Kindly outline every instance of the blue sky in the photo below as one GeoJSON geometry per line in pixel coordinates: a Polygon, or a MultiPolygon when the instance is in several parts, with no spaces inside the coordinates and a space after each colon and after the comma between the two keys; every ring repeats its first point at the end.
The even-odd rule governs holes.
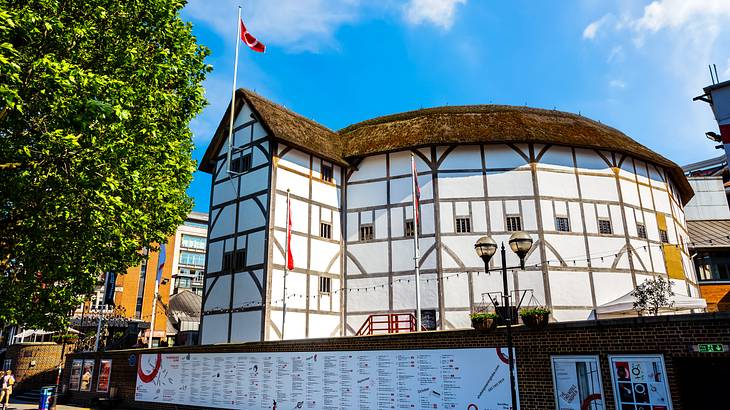
{"type": "MultiPolygon", "coordinates": [[[[212,50],[207,62],[215,68],[204,84],[209,105],[191,124],[196,144],[195,159],[200,160],[230,99],[236,31],[237,4],[243,6],[244,19],[250,31],[268,46],[264,55],[240,48],[238,86],[255,90],[262,95],[335,130],[352,123],[385,114],[441,105],[492,104],[525,105],[579,113],[617,128],[680,165],[720,155],[703,133],[718,128],[707,105],[691,100],[710,82],[707,65],[715,62],[722,81],[730,78],[730,0],[697,0],[613,1],[595,0],[547,2],[536,1],[448,0],[189,0],[182,17],[193,24],[198,41],[212,50]]],[[[197,171],[188,192],[195,200],[195,210],[208,211],[210,176],[197,171]]]]}

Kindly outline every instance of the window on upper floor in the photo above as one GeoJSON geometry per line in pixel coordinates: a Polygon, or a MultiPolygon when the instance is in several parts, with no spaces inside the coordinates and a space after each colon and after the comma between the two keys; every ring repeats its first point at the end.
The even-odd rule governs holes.
{"type": "Polygon", "coordinates": [[[603,219],[598,219],[598,225],[599,233],[602,234],[613,234],[612,229],[611,222],[609,219],[601,218],[603,219]]]}
{"type": "Polygon", "coordinates": [[[232,252],[225,252],[223,256],[222,270],[225,272],[231,272],[233,268],[233,263],[234,253],[232,252]]]}
{"type": "Polygon", "coordinates": [[[694,261],[699,281],[730,281],[730,252],[724,251],[708,251],[704,252],[700,252],[694,257],[694,261]]]}
{"type": "Polygon", "coordinates": [[[516,215],[512,215],[514,216],[507,216],[506,219],[506,223],[507,231],[513,232],[517,231],[521,231],[522,229],[521,217],[516,215]]]}
{"type": "Polygon", "coordinates": [[[555,227],[557,231],[564,232],[570,232],[570,228],[569,219],[566,217],[560,217],[560,216],[555,218],[555,227]]]}
{"type": "Polygon", "coordinates": [[[321,179],[324,181],[331,182],[333,178],[333,167],[330,165],[326,165],[322,164],[321,169],[321,179]]]}
{"type": "Polygon", "coordinates": [[[320,237],[328,239],[332,239],[332,225],[328,222],[320,222],[320,237]]]}
{"type": "Polygon", "coordinates": [[[185,248],[197,249],[201,250],[205,250],[206,244],[206,238],[204,237],[195,236],[191,235],[183,234],[182,237],[182,241],[181,246],[185,248]]]}
{"type": "Polygon", "coordinates": [[[414,235],[414,221],[411,219],[405,221],[404,228],[404,236],[407,237],[413,237],[414,235]]]}
{"type": "Polygon", "coordinates": [[[247,153],[237,158],[232,160],[231,165],[231,171],[238,173],[242,173],[246,172],[250,170],[252,166],[252,153],[247,153]]]}
{"type": "Polygon", "coordinates": [[[647,234],[645,224],[641,223],[637,223],[637,236],[643,239],[647,239],[647,234]]]}
{"type": "Polygon", "coordinates": [[[664,243],[669,243],[668,235],[666,230],[662,229],[659,229],[659,233],[661,242],[664,243]]]}
{"type": "Polygon", "coordinates": [[[319,277],[319,293],[326,294],[330,294],[331,292],[331,278],[325,277],[319,277]]]}
{"type": "Polygon", "coordinates": [[[456,231],[458,233],[470,233],[472,230],[470,217],[456,217],[455,221],[456,231]]]}
{"type": "Polygon", "coordinates": [[[179,263],[185,265],[197,266],[201,267],[204,266],[205,260],[205,254],[201,253],[186,251],[181,251],[180,254],[179,263]]]}
{"type": "Polygon", "coordinates": [[[235,270],[239,270],[243,269],[246,265],[246,250],[244,249],[240,249],[235,252],[235,270]]]}
{"type": "Polygon", "coordinates": [[[366,241],[373,240],[374,238],[374,228],[372,224],[361,224],[359,228],[359,237],[360,241],[366,241]]]}

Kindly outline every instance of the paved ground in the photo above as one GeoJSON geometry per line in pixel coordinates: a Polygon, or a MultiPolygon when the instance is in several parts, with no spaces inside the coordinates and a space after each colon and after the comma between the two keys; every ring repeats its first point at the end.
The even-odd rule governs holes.
{"type": "MultiPolygon", "coordinates": [[[[11,399],[11,403],[6,410],[21,410],[38,409],[38,404],[36,403],[31,404],[21,403],[12,403],[16,400],[11,399]]],[[[72,406],[64,405],[59,405],[55,408],[58,410],[89,410],[89,408],[72,406]]]]}

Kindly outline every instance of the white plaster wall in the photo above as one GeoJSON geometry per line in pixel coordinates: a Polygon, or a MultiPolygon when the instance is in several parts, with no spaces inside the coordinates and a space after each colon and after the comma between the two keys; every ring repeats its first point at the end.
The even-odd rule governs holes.
{"type": "Polygon", "coordinates": [[[205,315],[203,318],[202,332],[201,339],[201,344],[208,345],[206,344],[227,343],[228,331],[229,314],[214,314],[212,315],[205,315]]]}
{"type": "Polygon", "coordinates": [[[251,311],[249,312],[237,312],[232,314],[231,331],[231,343],[236,343],[254,341],[261,341],[261,330],[262,326],[261,319],[261,311],[251,311]]]}

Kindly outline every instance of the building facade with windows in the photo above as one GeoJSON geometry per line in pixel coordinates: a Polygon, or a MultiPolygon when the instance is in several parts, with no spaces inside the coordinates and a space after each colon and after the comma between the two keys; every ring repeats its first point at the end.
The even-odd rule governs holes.
{"type": "MultiPolygon", "coordinates": [[[[166,257],[159,290],[160,298],[156,308],[154,340],[165,340],[167,336],[167,312],[170,296],[185,290],[201,295],[205,260],[208,215],[204,213],[191,212],[182,225],[178,227],[175,234],[169,237],[166,245],[166,257]]],[[[116,311],[128,318],[141,320],[147,322],[151,321],[155,282],[159,260],[159,251],[145,251],[148,257],[138,266],[129,268],[125,274],[117,276],[115,294],[116,311]]],[[[103,289],[97,294],[97,299],[101,301],[103,297],[103,289]]],[[[100,302],[92,301],[92,304],[100,302]]]]}
{"type": "MultiPolygon", "coordinates": [[[[688,252],[684,205],[694,195],[680,167],[614,129],[581,116],[556,111],[504,106],[473,106],[432,108],[372,119],[335,132],[246,90],[237,90],[230,168],[227,163],[229,106],[199,167],[213,176],[201,337],[203,343],[273,340],[354,334],[371,314],[413,313],[415,306],[411,156],[415,156],[420,190],[420,256],[422,308],[435,313],[437,329],[469,327],[469,312],[481,303],[488,292],[501,290],[501,275],[486,275],[473,247],[478,237],[488,234],[502,243],[517,229],[529,233],[535,242],[524,269],[510,272],[510,288],[528,292],[533,303],[550,307],[557,321],[588,319],[594,308],[626,294],[641,282],[658,275],[670,278],[677,293],[698,297],[697,278],[688,252]],[[291,204],[293,270],[285,272],[288,191],[291,204]]],[[[518,265],[517,257],[508,252],[508,266],[518,265]]]]}

